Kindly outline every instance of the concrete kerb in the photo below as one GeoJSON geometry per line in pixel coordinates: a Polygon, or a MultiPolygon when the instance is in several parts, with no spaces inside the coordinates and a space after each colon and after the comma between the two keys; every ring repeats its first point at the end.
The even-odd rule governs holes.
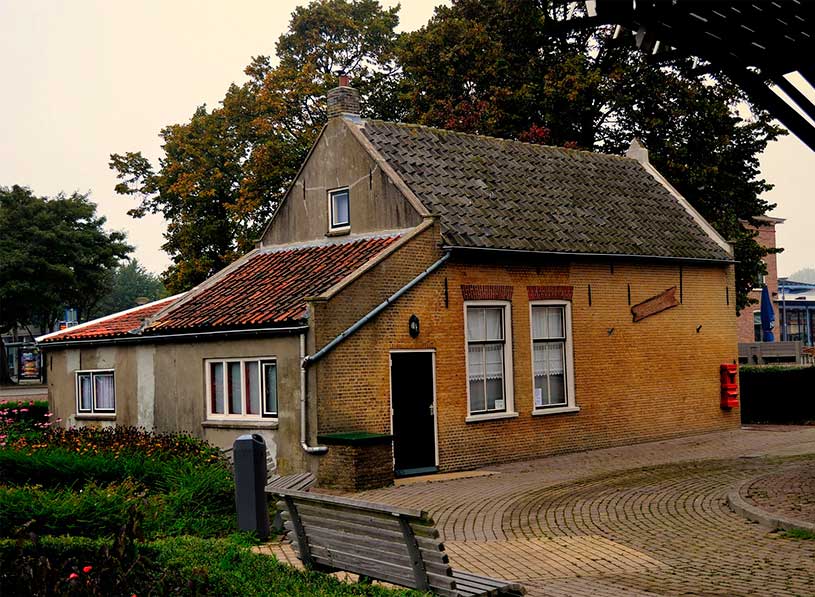
{"type": "Polygon", "coordinates": [[[815,533],[815,523],[798,520],[776,515],[747,502],[741,495],[741,489],[755,480],[749,479],[740,484],[729,492],[726,499],[728,505],[731,510],[753,522],[757,523],[772,530],[797,531],[803,531],[815,533]]]}

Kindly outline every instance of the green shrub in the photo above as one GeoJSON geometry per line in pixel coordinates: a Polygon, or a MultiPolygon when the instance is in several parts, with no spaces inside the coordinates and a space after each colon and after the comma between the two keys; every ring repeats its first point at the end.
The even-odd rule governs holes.
{"type": "Polygon", "coordinates": [[[222,477],[195,471],[188,476],[177,478],[179,486],[165,494],[159,493],[149,494],[130,481],[102,486],[91,483],[78,490],[61,488],[49,489],[34,486],[0,487],[0,537],[16,537],[24,533],[33,532],[39,535],[71,535],[96,538],[113,536],[124,524],[131,509],[137,511],[140,521],[139,527],[145,538],[154,538],[192,534],[204,537],[224,536],[235,530],[234,497],[230,486],[225,486],[222,477]]]}
{"type": "Polygon", "coordinates": [[[182,537],[135,545],[123,534],[114,541],[106,541],[71,538],[42,538],[37,540],[17,542],[0,539],[0,594],[45,596],[58,595],[198,595],[239,596],[249,595],[268,596],[346,596],[357,595],[380,596],[417,594],[410,591],[392,591],[374,586],[342,583],[333,577],[317,573],[303,572],[281,564],[272,558],[254,553],[247,547],[231,539],[205,539],[182,537]]]}
{"type": "Polygon", "coordinates": [[[739,371],[742,423],[805,424],[815,422],[815,401],[811,400],[812,389],[815,385],[815,366],[742,366],[739,371]]]}
{"type": "Polygon", "coordinates": [[[119,485],[97,486],[93,484],[86,485],[80,492],[62,489],[44,489],[36,487],[0,487],[0,536],[13,537],[25,533],[56,535],[73,535],[89,537],[99,537],[112,536],[125,524],[130,507],[135,505],[139,498],[135,494],[133,483],[125,482],[119,485]]]}

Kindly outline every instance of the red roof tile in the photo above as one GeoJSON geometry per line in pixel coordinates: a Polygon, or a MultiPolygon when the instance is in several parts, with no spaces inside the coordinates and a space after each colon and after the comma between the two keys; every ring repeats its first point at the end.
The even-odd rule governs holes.
{"type": "Polygon", "coordinates": [[[320,294],[350,274],[383,250],[397,239],[396,235],[387,237],[373,237],[281,250],[261,250],[246,257],[245,261],[190,295],[146,327],[145,334],[176,330],[246,328],[281,325],[302,320],[306,314],[305,297],[320,294]]]}
{"type": "Polygon", "coordinates": [[[144,320],[154,315],[174,302],[180,299],[182,295],[176,295],[94,320],[37,338],[39,343],[46,343],[60,341],[87,340],[92,339],[109,338],[125,336],[130,332],[139,328],[144,320]]]}

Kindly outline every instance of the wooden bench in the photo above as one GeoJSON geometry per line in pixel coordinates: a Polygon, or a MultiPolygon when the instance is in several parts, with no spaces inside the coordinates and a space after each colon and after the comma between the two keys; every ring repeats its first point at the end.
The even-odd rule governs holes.
{"type": "Polygon", "coordinates": [[[479,595],[525,595],[525,587],[513,582],[452,570],[442,543],[432,521],[424,511],[390,506],[340,497],[288,489],[274,489],[272,493],[282,498],[277,507],[284,512],[285,528],[299,558],[307,568],[326,572],[347,571],[369,578],[449,597],[469,597],[479,595]]]}
{"type": "Polygon", "coordinates": [[[316,480],[315,476],[311,472],[286,476],[275,475],[267,480],[266,491],[268,493],[277,494],[277,490],[289,489],[299,491],[307,491],[313,485],[316,480]]]}

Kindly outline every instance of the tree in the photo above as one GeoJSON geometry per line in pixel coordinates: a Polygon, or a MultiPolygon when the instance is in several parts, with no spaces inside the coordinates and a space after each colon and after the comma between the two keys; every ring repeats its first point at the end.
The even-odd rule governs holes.
{"type": "Polygon", "coordinates": [[[97,216],[95,204],[85,195],[77,193],[67,196],[60,194],[50,199],[35,196],[30,189],[14,185],[11,189],[0,187],[0,334],[14,327],[33,324],[45,331],[51,331],[65,307],[76,307],[81,319],[85,319],[108,289],[111,271],[133,248],[125,243],[125,234],[104,231],[105,218],[97,216]]]}
{"type": "Polygon", "coordinates": [[[159,278],[142,267],[136,259],[131,259],[126,263],[118,266],[110,273],[110,290],[98,302],[89,318],[100,317],[137,306],[139,299],[145,299],[151,301],[157,300],[166,294],[165,287],[159,278]]]}
{"type": "Polygon", "coordinates": [[[576,31],[561,25],[576,12],[586,8],[541,0],[454,0],[452,7],[439,7],[427,26],[402,38],[397,54],[404,70],[401,91],[410,108],[408,119],[435,126],[535,142],[622,153],[634,137],[640,138],[649,150],[652,162],[734,247],[737,261],[737,307],[747,306],[753,280],[764,267],[760,259],[767,253],[741,224],[773,208],[760,195],[772,187],[759,176],[758,154],[783,131],[772,124],[769,114],[750,105],[749,100],[726,76],[690,58],[676,58],[668,64],[656,64],[637,49],[631,36],[615,36],[612,26],[576,31]],[[752,107],[752,117],[741,117],[744,106],[752,107]]]}
{"type": "Polygon", "coordinates": [[[792,281],[815,284],[815,268],[804,268],[799,270],[788,276],[788,279],[792,281]]]}
{"type": "Polygon", "coordinates": [[[247,83],[230,86],[220,106],[210,111],[204,105],[198,108],[188,123],[166,126],[161,132],[164,152],[157,169],[139,152],[111,155],[110,165],[121,182],[115,187],[119,194],[140,198],[139,206],[128,212],[135,217],[161,212],[169,224],[163,247],[174,262],[162,277],[170,292],[183,291],[199,283],[252,247],[326,121],[324,95],[336,83],[338,71],[347,72],[363,95],[368,115],[394,118],[402,105],[396,99],[397,68],[394,58],[398,7],[384,11],[376,0],[317,0],[293,12],[288,31],[280,37],[276,47],[277,66],[267,56],[254,57],[246,69],[247,83]]]}

